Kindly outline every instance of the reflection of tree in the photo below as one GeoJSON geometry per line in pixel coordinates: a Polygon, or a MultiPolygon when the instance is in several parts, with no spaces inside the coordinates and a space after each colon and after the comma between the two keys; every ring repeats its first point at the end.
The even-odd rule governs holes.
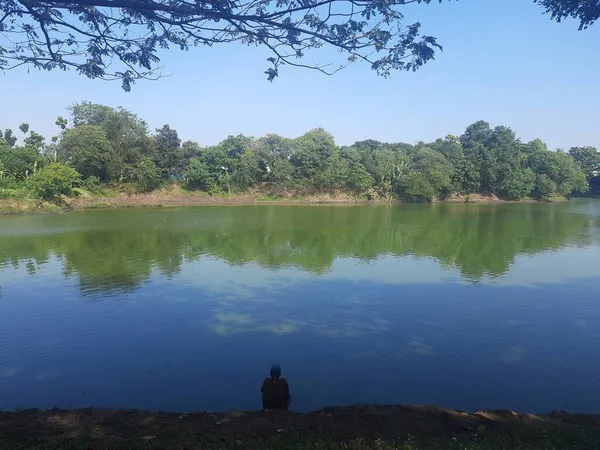
{"type": "Polygon", "coordinates": [[[169,212],[169,219],[157,231],[150,228],[159,218],[159,212],[99,212],[62,217],[65,223],[76,222],[75,231],[38,235],[0,237],[0,264],[29,261],[28,270],[34,274],[35,267],[47,261],[51,253],[63,259],[65,274],[79,276],[82,288],[88,290],[133,289],[149,277],[153,269],[168,275],[176,274],[183,262],[195,260],[204,255],[220,258],[233,265],[253,262],[263,267],[274,268],[293,266],[316,273],[326,272],[336,257],[355,257],[365,260],[384,255],[411,255],[437,258],[444,266],[457,267],[468,279],[477,280],[484,276],[498,276],[505,272],[518,254],[529,254],[558,249],[568,244],[584,244],[591,239],[589,215],[569,213],[566,205],[426,205],[395,207],[290,207],[276,206],[187,209],[169,212]],[[109,220],[110,226],[96,226],[98,217],[109,220]]]}

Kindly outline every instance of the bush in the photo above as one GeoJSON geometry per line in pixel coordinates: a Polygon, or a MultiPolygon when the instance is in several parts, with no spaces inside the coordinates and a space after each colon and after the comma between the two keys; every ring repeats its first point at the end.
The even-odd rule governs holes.
{"type": "Polygon", "coordinates": [[[80,182],[81,176],[75,169],[60,163],[53,163],[48,166],[43,168],[34,176],[27,181],[27,186],[30,192],[37,198],[45,200],[55,200],[61,195],[71,196],[73,185],[80,182]]]}
{"type": "Polygon", "coordinates": [[[135,169],[131,177],[131,179],[135,184],[139,192],[150,192],[157,188],[160,184],[160,175],[155,163],[149,158],[143,157],[135,169]]]}
{"type": "Polygon", "coordinates": [[[5,176],[1,178],[0,179],[0,189],[10,189],[8,190],[22,189],[24,186],[24,182],[14,179],[16,178],[10,177],[5,176]]]}
{"type": "Polygon", "coordinates": [[[557,184],[553,181],[545,174],[538,174],[536,177],[536,183],[532,194],[534,198],[540,201],[547,201],[554,195],[556,195],[557,189],[557,184]]]}
{"type": "Polygon", "coordinates": [[[100,179],[95,176],[91,176],[86,179],[82,183],[81,187],[92,194],[102,194],[104,190],[101,185],[100,179]]]}
{"type": "Polygon", "coordinates": [[[208,192],[214,191],[217,187],[210,173],[208,166],[198,158],[192,158],[186,173],[186,188],[189,190],[200,190],[208,192]]]}
{"type": "Polygon", "coordinates": [[[28,194],[26,190],[22,188],[20,189],[12,189],[0,188],[0,199],[23,200],[27,198],[28,194]]]}

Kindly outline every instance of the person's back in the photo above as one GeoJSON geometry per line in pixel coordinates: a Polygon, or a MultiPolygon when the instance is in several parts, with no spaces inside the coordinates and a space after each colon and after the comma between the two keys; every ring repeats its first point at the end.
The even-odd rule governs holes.
{"type": "Polygon", "coordinates": [[[273,366],[271,369],[271,376],[265,379],[261,388],[263,405],[263,409],[287,410],[291,402],[291,398],[289,390],[289,385],[286,379],[281,377],[281,369],[277,366],[273,366]]]}

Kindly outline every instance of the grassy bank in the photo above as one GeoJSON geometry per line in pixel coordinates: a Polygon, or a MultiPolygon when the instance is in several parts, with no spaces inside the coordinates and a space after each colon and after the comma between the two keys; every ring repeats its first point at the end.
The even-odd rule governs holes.
{"type": "Polygon", "coordinates": [[[306,414],[249,412],[205,413],[174,413],[100,409],[39,411],[33,410],[0,413],[0,448],[8,450],[29,448],[50,449],[222,449],[229,448],[252,449],[287,449],[291,450],[314,449],[506,449],[600,449],[600,416],[557,413],[545,415],[519,414],[509,411],[483,411],[469,413],[435,407],[399,406],[357,406],[330,408],[306,414]]]}
{"type": "MultiPolygon", "coordinates": [[[[96,209],[144,207],[169,207],[215,205],[276,204],[357,204],[375,203],[388,204],[388,200],[378,199],[356,198],[343,193],[335,194],[272,196],[257,191],[244,194],[237,194],[214,196],[201,192],[184,190],[177,186],[173,186],[148,193],[130,193],[117,190],[104,189],[100,195],[94,195],[82,189],[77,189],[78,196],[69,198],[63,196],[58,203],[44,202],[31,199],[20,199],[0,200],[0,214],[18,214],[49,213],[96,209]]],[[[451,203],[469,203],[478,204],[501,203],[525,203],[536,202],[531,199],[524,199],[517,201],[506,201],[492,195],[486,196],[476,194],[464,196],[453,195],[444,202],[451,203]]],[[[566,201],[564,197],[550,199],[552,201],[566,201]]],[[[394,199],[394,203],[400,202],[394,199]]]]}
{"type": "Polygon", "coordinates": [[[64,211],[63,207],[54,203],[48,202],[39,202],[41,201],[31,199],[15,200],[0,199],[0,214],[7,215],[32,214],[37,213],[55,213],[64,211]]]}

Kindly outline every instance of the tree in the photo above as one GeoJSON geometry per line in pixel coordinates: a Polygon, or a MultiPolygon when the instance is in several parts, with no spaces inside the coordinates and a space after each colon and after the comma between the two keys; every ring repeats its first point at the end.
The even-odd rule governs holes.
{"type": "MultiPolygon", "coordinates": [[[[12,130],[7,128],[4,132],[3,136],[2,136],[4,140],[8,147],[12,147],[16,144],[17,138],[13,135],[13,131],[12,130]]],[[[0,136],[2,133],[0,129],[0,131],[0,136]]]]}
{"type": "Polygon", "coordinates": [[[532,192],[532,196],[536,199],[542,201],[546,201],[550,199],[555,194],[557,190],[557,186],[555,182],[550,179],[551,178],[544,174],[537,174],[535,183],[534,188],[532,192]]]}
{"type": "Polygon", "coordinates": [[[93,175],[104,181],[108,181],[109,166],[109,161],[112,155],[112,147],[106,136],[104,129],[98,125],[83,125],[66,130],[58,146],[57,153],[59,162],[71,164],[85,179],[93,175]]]}
{"type": "Polygon", "coordinates": [[[185,50],[200,45],[237,42],[249,45],[260,45],[271,51],[266,72],[269,81],[278,76],[281,65],[306,67],[330,74],[355,61],[366,61],[379,75],[388,76],[391,70],[416,70],[430,60],[441,47],[433,36],[419,36],[420,22],[404,24],[401,8],[407,3],[431,3],[432,0],[392,0],[388,1],[356,0],[328,0],[321,2],[298,2],[294,0],[258,0],[221,2],[214,0],[195,2],[180,0],[121,0],[117,1],[97,0],[75,1],[71,0],[3,0],[0,33],[5,36],[8,46],[0,48],[0,69],[10,69],[24,65],[44,70],[73,69],[90,78],[119,79],[126,91],[138,79],[160,77],[158,50],[173,47],[185,50]],[[324,45],[340,50],[346,57],[336,65],[300,62],[307,52],[324,45]]]}
{"type": "Polygon", "coordinates": [[[260,180],[261,172],[256,156],[251,150],[247,150],[238,157],[233,163],[234,169],[232,179],[235,186],[238,191],[244,191],[256,184],[260,180]]]}
{"type": "Polygon", "coordinates": [[[59,163],[53,163],[48,166],[43,168],[34,176],[28,180],[28,187],[35,197],[45,200],[55,200],[61,195],[71,195],[73,186],[80,181],[81,176],[77,171],[70,167],[59,163]]]}
{"type": "Polygon", "coordinates": [[[27,133],[29,130],[29,124],[25,123],[23,123],[19,125],[19,129],[23,134],[27,134],[27,133]]]}
{"type": "Polygon", "coordinates": [[[41,135],[32,130],[29,135],[24,140],[24,146],[30,148],[35,149],[38,153],[44,148],[44,144],[45,138],[41,135]]]}
{"type": "Polygon", "coordinates": [[[379,196],[390,201],[392,200],[394,191],[398,189],[398,183],[401,177],[408,172],[409,159],[407,153],[401,150],[396,149],[389,145],[381,145],[375,141],[363,141],[360,145],[365,151],[362,162],[374,179],[375,181],[375,187],[379,196]],[[370,143],[365,145],[366,142],[370,143]],[[368,146],[374,144],[373,146],[368,146]]]}
{"type": "Polygon", "coordinates": [[[186,188],[194,190],[202,190],[208,192],[214,192],[216,189],[216,185],[212,176],[206,163],[199,158],[197,156],[191,160],[186,173],[186,188]]]}
{"type": "Polygon", "coordinates": [[[490,139],[492,135],[492,131],[488,122],[482,121],[481,120],[472,124],[467,127],[464,133],[459,139],[463,149],[472,149],[478,144],[485,146],[488,144],[490,139]]]}
{"type": "Polygon", "coordinates": [[[56,124],[61,130],[65,130],[67,126],[68,122],[68,121],[61,116],[58,116],[55,122],[55,126],[56,124]]]}
{"type": "Polygon", "coordinates": [[[121,182],[128,180],[136,169],[137,165],[143,157],[154,157],[154,140],[149,136],[146,122],[133,113],[121,107],[115,109],[104,105],[94,104],[86,101],[69,106],[75,128],[84,125],[90,125],[102,127],[106,138],[111,144],[111,155],[106,161],[106,179],[121,182]]]}
{"type": "Polygon", "coordinates": [[[179,152],[178,162],[181,164],[180,168],[183,172],[187,166],[187,165],[192,158],[199,156],[201,152],[201,148],[199,144],[193,141],[188,141],[182,142],[179,152]]]}
{"type": "Polygon", "coordinates": [[[593,176],[597,176],[597,173],[600,169],[600,152],[595,147],[589,146],[583,147],[574,147],[569,150],[569,155],[576,161],[579,166],[586,174],[588,178],[592,178],[593,176]]]}
{"type": "Polygon", "coordinates": [[[154,161],[148,157],[142,157],[141,159],[134,168],[130,176],[130,180],[135,183],[140,192],[150,192],[155,189],[160,185],[160,173],[154,161]]]}
{"type": "Polygon", "coordinates": [[[273,164],[271,172],[272,178],[277,184],[279,188],[286,189],[291,188],[294,184],[294,167],[291,163],[287,158],[278,158],[273,164]]]}
{"type": "Polygon", "coordinates": [[[447,135],[443,140],[439,139],[434,143],[429,146],[438,151],[445,156],[448,161],[453,165],[454,169],[452,176],[452,191],[459,193],[471,193],[479,191],[481,184],[481,176],[479,172],[478,167],[474,162],[466,157],[459,137],[454,135],[447,135]]]}
{"type": "MultiPolygon", "coordinates": [[[[320,174],[326,169],[328,159],[334,154],[336,147],[333,136],[322,128],[316,128],[295,139],[293,143],[294,151],[291,157],[290,162],[294,165],[296,177],[305,180],[310,184],[313,181],[320,185],[323,178],[320,174]]],[[[319,188],[322,186],[312,186],[319,188]]]]}
{"type": "Polygon", "coordinates": [[[443,155],[428,147],[424,147],[417,150],[412,157],[409,171],[400,181],[404,193],[413,199],[420,200],[431,201],[435,199],[445,197],[450,193],[450,189],[452,185],[452,177],[453,169],[452,165],[443,155]]]}
{"type": "Polygon", "coordinates": [[[597,0],[534,0],[534,2],[542,6],[546,13],[550,14],[553,20],[560,22],[564,19],[569,18],[577,19],[580,22],[579,31],[587,28],[600,18],[600,2],[597,0]]]}
{"type": "Polygon", "coordinates": [[[179,151],[181,144],[177,131],[173,129],[168,125],[164,125],[161,129],[156,129],[156,134],[154,134],[156,154],[156,164],[162,173],[162,177],[167,178],[183,167],[179,160],[181,155],[179,151]]]}
{"type": "Polygon", "coordinates": [[[218,145],[205,148],[201,151],[199,156],[191,160],[186,174],[187,182],[187,186],[192,189],[199,189],[214,194],[231,191],[231,175],[233,171],[233,161],[230,159],[222,146],[218,145]]]}
{"type": "Polygon", "coordinates": [[[368,191],[372,187],[374,180],[362,163],[355,163],[350,166],[347,177],[346,184],[347,190],[357,199],[368,191]]]}
{"type": "Polygon", "coordinates": [[[518,200],[530,196],[536,185],[536,176],[532,170],[528,168],[522,169],[519,168],[511,171],[505,176],[502,184],[500,193],[502,196],[512,200],[518,200]]]}
{"type": "Polygon", "coordinates": [[[44,160],[43,156],[38,153],[37,150],[29,147],[4,147],[0,144],[0,161],[2,161],[6,174],[18,180],[25,180],[28,176],[33,174],[35,170],[44,160]]]}
{"type": "Polygon", "coordinates": [[[536,189],[536,194],[539,198],[544,196],[539,193],[546,191],[551,184],[546,181],[546,177],[551,182],[554,187],[553,195],[567,196],[573,192],[578,192],[583,193],[589,189],[586,175],[577,165],[573,158],[563,153],[544,150],[545,146],[539,150],[532,153],[528,156],[527,165],[537,174],[536,189]]]}

